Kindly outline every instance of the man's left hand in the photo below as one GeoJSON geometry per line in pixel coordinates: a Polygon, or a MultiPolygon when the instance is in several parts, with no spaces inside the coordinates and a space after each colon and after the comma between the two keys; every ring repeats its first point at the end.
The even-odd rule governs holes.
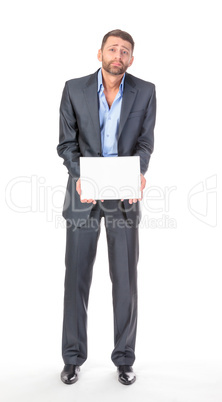
{"type": "Polygon", "coordinates": [[[144,176],[143,175],[142,173],[141,175],[141,185],[140,189],[141,193],[141,198],[137,199],[129,199],[129,204],[136,203],[137,201],[141,201],[143,197],[143,191],[146,185],[146,180],[144,176]]]}

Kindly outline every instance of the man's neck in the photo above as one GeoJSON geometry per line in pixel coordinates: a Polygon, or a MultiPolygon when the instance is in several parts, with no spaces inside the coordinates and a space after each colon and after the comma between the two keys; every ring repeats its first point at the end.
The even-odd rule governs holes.
{"type": "Polygon", "coordinates": [[[113,75],[109,73],[102,68],[102,76],[104,89],[109,92],[117,91],[118,90],[124,74],[118,75],[113,75]]]}

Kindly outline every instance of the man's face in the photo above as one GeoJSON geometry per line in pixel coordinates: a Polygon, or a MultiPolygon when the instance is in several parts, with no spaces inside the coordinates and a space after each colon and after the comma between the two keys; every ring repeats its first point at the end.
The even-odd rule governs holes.
{"type": "Polygon", "coordinates": [[[102,63],[102,68],[107,72],[112,75],[123,75],[126,71],[128,67],[132,65],[133,61],[132,51],[132,47],[131,43],[120,38],[112,36],[110,36],[107,40],[102,51],[101,48],[98,53],[98,58],[102,63]]]}

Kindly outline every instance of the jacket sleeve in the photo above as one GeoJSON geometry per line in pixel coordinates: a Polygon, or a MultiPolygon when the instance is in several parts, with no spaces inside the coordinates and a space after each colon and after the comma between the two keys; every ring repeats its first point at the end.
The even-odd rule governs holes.
{"type": "Polygon", "coordinates": [[[140,156],[140,169],[143,176],[147,171],[150,158],[154,148],[154,129],[156,117],[156,94],[155,87],[153,84],[153,91],[148,104],[145,116],[141,130],[136,145],[134,155],[140,156]]]}
{"type": "Polygon", "coordinates": [[[66,82],[63,92],[60,107],[60,115],[59,138],[59,143],[57,149],[58,155],[64,159],[63,164],[67,167],[69,174],[77,180],[80,175],[79,162],[80,152],[78,140],[78,127],[75,112],[70,98],[68,86],[68,82],[66,82]]]}

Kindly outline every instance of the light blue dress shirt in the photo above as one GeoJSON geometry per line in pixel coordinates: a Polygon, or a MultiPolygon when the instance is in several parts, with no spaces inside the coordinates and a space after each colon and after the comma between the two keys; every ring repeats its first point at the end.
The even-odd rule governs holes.
{"type": "Polygon", "coordinates": [[[110,109],[108,104],[104,93],[104,89],[102,79],[102,73],[101,68],[98,73],[98,86],[99,108],[99,117],[101,134],[102,154],[105,158],[106,157],[118,156],[118,134],[122,101],[123,91],[124,87],[125,73],[122,79],[118,92],[113,103],[110,109]]]}

